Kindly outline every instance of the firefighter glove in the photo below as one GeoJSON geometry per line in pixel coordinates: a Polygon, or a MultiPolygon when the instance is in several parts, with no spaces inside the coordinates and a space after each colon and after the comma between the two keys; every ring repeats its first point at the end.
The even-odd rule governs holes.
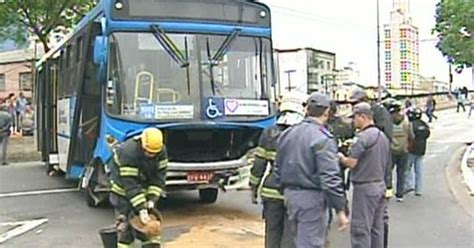
{"type": "Polygon", "coordinates": [[[390,189],[386,189],[385,194],[385,198],[392,198],[394,194],[393,191],[393,189],[389,188],[390,189]]]}
{"type": "Polygon", "coordinates": [[[156,206],[155,205],[154,201],[150,200],[149,201],[148,200],[146,204],[147,208],[148,209],[152,209],[156,206]]]}
{"type": "Polygon", "coordinates": [[[140,220],[143,224],[147,224],[151,219],[148,213],[148,210],[147,209],[144,209],[140,210],[139,214],[140,220]]]}

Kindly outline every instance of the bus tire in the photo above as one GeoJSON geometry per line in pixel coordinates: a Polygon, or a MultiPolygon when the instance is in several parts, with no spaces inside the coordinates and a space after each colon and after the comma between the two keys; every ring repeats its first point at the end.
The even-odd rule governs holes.
{"type": "Polygon", "coordinates": [[[218,189],[216,188],[207,188],[203,189],[199,189],[199,197],[201,202],[207,204],[211,204],[216,202],[218,195],[218,189]]]}

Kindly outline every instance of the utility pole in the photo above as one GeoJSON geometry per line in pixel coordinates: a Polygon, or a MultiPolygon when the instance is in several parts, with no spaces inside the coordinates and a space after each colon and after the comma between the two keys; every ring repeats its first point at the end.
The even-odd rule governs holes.
{"type": "Polygon", "coordinates": [[[449,94],[451,94],[452,90],[453,77],[452,70],[452,66],[451,61],[448,61],[449,67],[448,66],[449,74],[449,94]]]}
{"type": "Polygon", "coordinates": [[[382,94],[381,76],[380,53],[380,22],[379,0],[376,0],[376,4],[377,10],[376,9],[377,15],[377,75],[378,95],[378,100],[379,104],[381,102],[382,94]]]}

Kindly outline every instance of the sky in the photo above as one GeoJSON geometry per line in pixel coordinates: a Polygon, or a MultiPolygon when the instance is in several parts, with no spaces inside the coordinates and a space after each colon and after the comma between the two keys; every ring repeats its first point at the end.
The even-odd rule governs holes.
{"type": "MultiPolygon", "coordinates": [[[[282,49],[302,47],[311,47],[336,53],[336,67],[341,68],[351,62],[356,62],[360,71],[361,83],[374,85],[377,81],[377,53],[376,40],[377,36],[376,15],[376,0],[260,0],[271,8],[272,14],[273,36],[274,48],[282,49]]],[[[437,80],[448,81],[448,65],[446,60],[436,48],[436,36],[430,33],[435,24],[435,5],[440,0],[411,0],[410,9],[413,24],[419,28],[420,48],[420,75],[427,77],[435,76],[437,80]]],[[[389,24],[393,0],[380,0],[380,16],[381,32],[383,30],[383,24],[389,24]]],[[[454,85],[460,84],[473,87],[472,73],[469,69],[460,74],[454,73],[454,85]]],[[[380,37],[383,38],[383,31],[380,37]]]]}

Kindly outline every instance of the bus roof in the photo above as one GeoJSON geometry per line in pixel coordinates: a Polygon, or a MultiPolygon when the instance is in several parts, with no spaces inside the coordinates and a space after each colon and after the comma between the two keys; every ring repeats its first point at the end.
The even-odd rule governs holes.
{"type": "MultiPolygon", "coordinates": [[[[49,58],[55,55],[65,44],[69,42],[71,38],[85,27],[89,23],[97,18],[101,16],[106,16],[104,17],[110,18],[111,13],[110,12],[111,8],[106,7],[111,6],[118,0],[101,0],[90,12],[85,15],[73,29],[72,32],[68,33],[67,35],[44,55],[40,58],[36,64],[36,68],[40,66],[49,58]]],[[[268,6],[262,3],[255,0],[231,0],[234,2],[249,3],[254,5],[258,5],[267,9],[269,9],[268,6]]],[[[223,3],[230,0],[222,0],[223,3]]]]}

